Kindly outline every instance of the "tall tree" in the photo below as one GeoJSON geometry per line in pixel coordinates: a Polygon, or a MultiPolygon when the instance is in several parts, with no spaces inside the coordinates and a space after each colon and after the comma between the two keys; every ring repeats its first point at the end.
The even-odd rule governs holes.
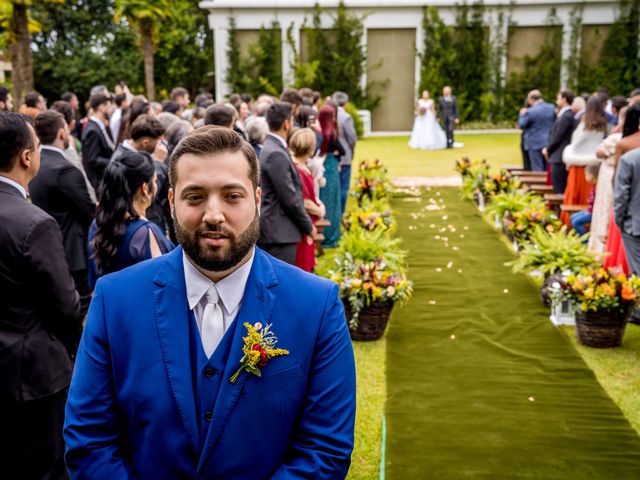
{"type": "Polygon", "coordinates": [[[125,18],[128,23],[137,30],[139,37],[139,46],[143,56],[145,83],[148,99],[151,101],[155,100],[154,55],[158,40],[158,34],[160,23],[165,19],[169,17],[171,13],[171,5],[169,0],[116,0],[116,21],[125,18]]]}

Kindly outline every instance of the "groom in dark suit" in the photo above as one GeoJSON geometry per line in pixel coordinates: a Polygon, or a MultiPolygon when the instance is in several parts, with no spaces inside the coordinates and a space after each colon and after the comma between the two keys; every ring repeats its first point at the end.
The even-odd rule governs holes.
{"type": "Polygon", "coordinates": [[[459,124],[458,107],[457,98],[452,95],[452,91],[450,86],[445,86],[443,89],[443,95],[438,102],[438,110],[440,117],[442,126],[445,131],[447,139],[447,148],[453,148],[454,140],[453,134],[455,125],[459,124]]]}
{"type": "Polygon", "coordinates": [[[562,160],[562,154],[566,146],[570,144],[575,125],[574,117],[571,107],[574,97],[573,92],[564,88],[558,93],[556,103],[558,110],[557,116],[550,132],[546,147],[542,151],[543,155],[547,160],[550,166],[550,170],[554,193],[563,193],[566,187],[568,175],[567,168],[562,160]]]}
{"type": "Polygon", "coordinates": [[[316,229],[305,209],[302,191],[302,182],[291,159],[286,141],[293,126],[292,111],[291,104],[284,102],[277,102],[269,107],[266,116],[270,131],[264,144],[260,157],[262,199],[259,246],[266,251],[277,258],[291,264],[295,264],[297,245],[304,235],[315,236],[316,229]]]}

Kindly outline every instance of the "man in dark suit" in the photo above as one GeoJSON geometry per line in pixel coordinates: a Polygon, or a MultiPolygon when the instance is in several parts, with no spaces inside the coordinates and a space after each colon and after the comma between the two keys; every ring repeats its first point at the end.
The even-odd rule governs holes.
{"type": "Polygon", "coordinates": [[[82,172],[68,161],[64,152],[69,146],[69,137],[68,126],[62,114],[50,109],[37,116],[34,123],[36,132],[42,144],[41,163],[39,172],[29,185],[29,189],[33,203],[52,216],[58,223],[62,232],[66,258],[77,289],[81,297],[82,311],[86,314],[90,300],[90,290],[88,282],[87,251],[87,241],[88,231],[95,212],[95,205],[90,196],[82,172]]]}
{"type": "Polygon", "coordinates": [[[82,320],[79,299],[66,261],[60,229],[54,219],[38,207],[29,203],[26,188],[40,166],[40,143],[33,128],[18,114],[0,111],[0,245],[0,381],[0,461],[3,479],[65,479],[64,450],[62,435],[64,407],[72,370],[70,353],[79,340],[82,320]]]}
{"type": "Polygon", "coordinates": [[[304,235],[315,236],[316,229],[304,207],[301,181],[289,153],[286,141],[293,125],[292,110],[291,105],[285,102],[277,102],[269,107],[266,117],[270,130],[260,156],[261,183],[262,197],[259,246],[277,258],[291,264],[295,264],[297,245],[304,235]]]}
{"type": "Polygon", "coordinates": [[[566,146],[570,144],[573,131],[575,127],[575,121],[571,107],[574,97],[572,90],[563,89],[557,94],[556,104],[558,111],[557,117],[550,132],[547,145],[542,152],[550,166],[554,193],[564,193],[568,177],[567,168],[562,160],[562,154],[566,146]]]}
{"type": "Polygon", "coordinates": [[[457,98],[452,95],[451,87],[445,86],[443,89],[443,95],[438,102],[438,113],[441,120],[442,126],[445,131],[447,139],[447,148],[453,148],[454,140],[453,134],[455,125],[459,123],[457,98]]]}
{"type": "Polygon", "coordinates": [[[93,114],[87,123],[83,132],[82,143],[82,158],[84,167],[88,177],[95,190],[97,191],[103,176],[105,168],[109,162],[116,147],[108,128],[108,122],[113,110],[112,100],[110,96],[103,94],[97,94],[90,97],[90,104],[93,114]]]}
{"type": "Polygon", "coordinates": [[[539,90],[531,90],[528,95],[528,102],[531,107],[521,109],[518,122],[519,126],[524,130],[524,138],[532,170],[537,171],[546,171],[546,161],[543,155],[542,151],[547,144],[550,131],[556,118],[556,114],[555,107],[551,104],[544,101],[539,90]]]}

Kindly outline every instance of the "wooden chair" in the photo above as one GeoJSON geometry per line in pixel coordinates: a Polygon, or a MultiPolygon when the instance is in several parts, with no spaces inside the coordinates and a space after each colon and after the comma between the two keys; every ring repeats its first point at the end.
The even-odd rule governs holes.
{"type": "Polygon", "coordinates": [[[570,214],[588,209],[589,205],[566,205],[562,204],[560,208],[562,212],[567,212],[570,214]]]}
{"type": "Polygon", "coordinates": [[[323,249],[321,245],[325,238],[323,234],[324,228],[332,224],[329,220],[323,218],[316,221],[315,225],[317,230],[317,235],[314,236],[315,252],[317,257],[322,256],[324,253],[323,249]]]}
{"type": "Polygon", "coordinates": [[[564,194],[550,193],[545,193],[543,197],[547,204],[550,210],[554,211],[555,213],[559,215],[561,206],[564,200],[564,194]]]}
{"type": "Polygon", "coordinates": [[[529,186],[529,190],[535,193],[542,194],[542,195],[547,194],[553,192],[553,187],[552,185],[540,184],[532,184],[529,186]]]}

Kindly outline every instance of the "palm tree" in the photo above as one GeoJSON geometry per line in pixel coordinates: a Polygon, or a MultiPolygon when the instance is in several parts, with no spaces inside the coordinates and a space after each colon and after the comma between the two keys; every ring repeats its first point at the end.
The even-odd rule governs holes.
{"type": "Polygon", "coordinates": [[[157,37],[159,25],[162,20],[170,16],[170,0],[116,0],[116,20],[118,21],[124,17],[131,26],[136,28],[140,37],[139,46],[142,53],[144,62],[145,84],[149,101],[155,100],[154,61],[154,54],[157,44],[157,37]]]}

